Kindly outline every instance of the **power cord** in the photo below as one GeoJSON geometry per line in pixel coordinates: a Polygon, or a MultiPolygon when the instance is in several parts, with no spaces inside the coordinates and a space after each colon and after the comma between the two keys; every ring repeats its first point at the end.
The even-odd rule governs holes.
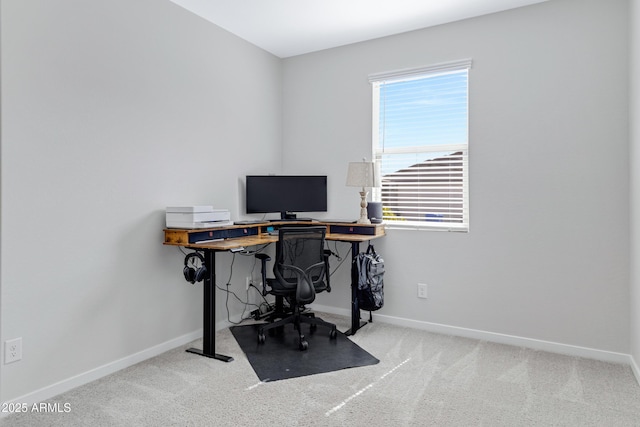
{"type": "MultiPolygon", "coordinates": [[[[231,286],[231,281],[233,274],[233,267],[235,260],[236,253],[232,253],[232,260],[230,266],[230,270],[229,277],[226,283],[226,288],[223,288],[216,283],[215,287],[225,292],[226,292],[225,302],[225,306],[227,313],[227,321],[232,324],[237,325],[241,324],[243,321],[248,319],[249,317],[245,318],[244,315],[247,310],[248,306],[253,306],[257,308],[260,306],[247,302],[249,301],[244,301],[234,292],[229,289],[229,286],[231,286]],[[229,296],[230,294],[234,296],[240,303],[244,305],[243,310],[240,316],[240,322],[235,322],[230,319],[229,300],[229,296]]],[[[247,300],[248,298],[248,289],[247,291],[247,300]]]]}
{"type": "Polygon", "coordinates": [[[327,249],[332,253],[330,254],[334,256],[338,259],[339,263],[339,264],[332,269],[334,270],[329,272],[329,277],[333,276],[333,275],[347,259],[351,258],[351,250],[352,252],[351,245],[348,251],[347,256],[341,256],[338,252],[337,242],[334,242],[334,246],[335,252],[330,249],[331,248],[327,249]]]}
{"type": "MultiPolygon", "coordinates": [[[[227,315],[227,321],[232,324],[237,325],[246,320],[253,318],[254,316],[250,313],[246,318],[245,315],[249,307],[255,307],[260,312],[266,305],[267,311],[272,309],[271,305],[262,294],[262,292],[252,283],[250,283],[250,288],[254,288],[263,300],[260,304],[248,303],[249,295],[249,287],[246,292],[246,301],[242,300],[237,294],[229,289],[233,275],[233,266],[235,262],[235,257],[236,253],[232,253],[232,260],[230,266],[230,271],[228,279],[226,283],[226,288],[221,287],[216,282],[215,287],[225,292],[226,293],[225,304],[227,315]],[[229,302],[229,296],[231,293],[240,303],[244,305],[243,310],[240,316],[241,320],[238,322],[231,321],[230,317],[229,302]]],[[[268,245],[265,245],[255,251],[236,252],[242,255],[248,256],[261,251],[265,249],[268,245]]],[[[182,247],[178,247],[178,250],[185,256],[189,254],[182,247]]],[[[255,262],[252,270],[255,269],[255,262]]]]}
{"type": "MultiPolygon", "coordinates": [[[[231,324],[238,325],[247,320],[252,319],[256,319],[261,315],[274,310],[274,306],[264,296],[261,289],[254,285],[252,280],[249,285],[246,291],[246,300],[244,300],[229,288],[231,285],[236,254],[247,256],[252,256],[265,250],[270,244],[266,244],[253,251],[246,250],[238,252],[232,253],[232,258],[229,269],[229,275],[224,288],[216,283],[215,287],[220,290],[225,292],[225,306],[227,313],[227,321],[231,324]],[[236,322],[230,319],[229,299],[231,295],[243,305],[243,310],[240,316],[240,321],[236,322]],[[263,301],[258,304],[249,302],[249,291],[252,287],[256,291],[263,301]],[[247,310],[250,308],[256,308],[247,315],[247,310]]],[[[251,277],[253,277],[256,267],[259,264],[255,258],[251,271],[251,277]]],[[[182,247],[177,247],[184,256],[189,254],[182,247]]],[[[341,259],[337,252],[337,245],[334,252],[330,252],[339,259],[341,259]]]]}

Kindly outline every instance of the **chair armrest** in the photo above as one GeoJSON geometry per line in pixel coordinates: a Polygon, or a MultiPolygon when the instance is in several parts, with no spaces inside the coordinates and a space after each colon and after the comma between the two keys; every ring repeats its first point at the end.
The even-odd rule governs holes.
{"type": "Polygon", "coordinates": [[[332,251],[327,249],[324,249],[324,258],[325,270],[325,274],[326,292],[331,292],[330,279],[330,272],[329,259],[332,255],[332,251]]]}
{"type": "Polygon", "coordinates": [[[258,253],[254,255],[254,256],[264,262],[271,260],[271,257],[267,254],[262,253],[258,253]]]}
{"type": "MultiPolygon", "coordinates": [[[[298,304],[302,305],[310,303],[315,300],[315,288],[312,280],[307,271],[305,271],[298,267],[293,265],[281,264],[280,267],[282,270],[286,270],[294,272],[296,277],[296,283],[295,290],[296,300],[298,304]]],[[[283,278],[276,269],[276,279],[282,283],[291,283],[283,278]]],[[[316,266],[315,264],[308,269],[310,269],[316,266]]]]}
{"type": "Polygon", "coordinates": [[[265,296],[267,295],[267,291],[266,287],[267,285],[266,270],[266,262],[271,260],[270,256],[266,254],[262,253],[258,253],[253,256],[261,261],[261,274],[263,287],[262,291],[262,295],[265,296]]]}

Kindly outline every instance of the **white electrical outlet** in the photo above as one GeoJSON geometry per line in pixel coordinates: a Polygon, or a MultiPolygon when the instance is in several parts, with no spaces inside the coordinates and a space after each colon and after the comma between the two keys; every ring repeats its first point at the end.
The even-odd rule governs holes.
{"type": "Polygon", "coordinates": [[[248,290],[252,282],[252,277],[250,276],[246,276],[246,290],[248,290]]]}
{"type": "Polygon", "coordinates": [[[419,283],[417,286],[418,292],[417,294],[418,298],[428,298],[428,289],[427,284],[425,284],[419,283]]]}
{"type": "Polygon", "coordinates": [[[4,363],[7,364],[21,360],[22,356],[22,337],[11,340],[5,341],[5,352],[4,363]]]}

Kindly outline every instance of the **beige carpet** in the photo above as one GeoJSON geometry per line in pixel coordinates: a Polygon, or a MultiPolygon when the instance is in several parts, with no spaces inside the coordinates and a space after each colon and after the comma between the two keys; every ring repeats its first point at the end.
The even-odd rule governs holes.
{"type": "MultiPolygon", "coordinates": [[[[583,359],[474,340],[436,334],[379,323],[366,325],[351,339],[381,361],[375,365],[267,383],[260,382],[229,330],[220,331],[217,336],[217,351],[235,357],[232,363],[224,363],[184,352],[187,347],[201,345],[197,341],[61,395],[49,402],[70,407],[69,413],[39,413],[17,414],[2,419],[1,425],[13,426],[371,426],[640,426],[640,388],[628,366],[583,359]]],[[[348,329],[348,318],[322,314],[324,319],[337,323],[341,331],[348,329]]]]}

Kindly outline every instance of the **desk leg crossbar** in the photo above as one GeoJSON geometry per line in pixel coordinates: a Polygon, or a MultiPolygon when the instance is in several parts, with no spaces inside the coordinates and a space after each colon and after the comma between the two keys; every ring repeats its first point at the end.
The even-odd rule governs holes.
{"type": "Polygon", "coordinates": [[[227,362],[233,361],[232,357],[215,353],[215,335],[216,331],[215,324],[215,308],[216,304],[215,293],[215,285],[216,281],[215,272],[215,250],[204,249],[205,266],[208,271],[203,281],[203,302],[204,306],[203,313],[203,349],[190,348],[186,350],[187,352],[227,362]]]}

